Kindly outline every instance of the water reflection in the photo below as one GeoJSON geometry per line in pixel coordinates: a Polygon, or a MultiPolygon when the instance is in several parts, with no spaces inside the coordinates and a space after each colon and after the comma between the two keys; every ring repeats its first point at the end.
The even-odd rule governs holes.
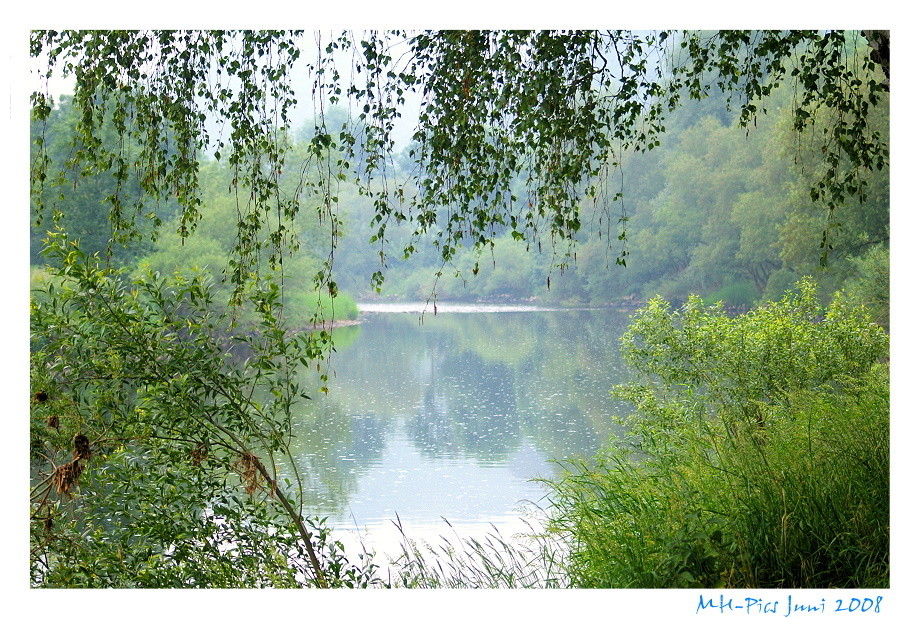
{"type": "Polygon", "coordinates": [[[363,526],[399,518],[407,525],[427,525],[445,518],[452,522],[486,522],[506,519],[522,500],[540,501],[546,489],[530,479],[555,474],[553,461],[594,454],[616,428],[615,418],[630,411],[609,397],[610,386],[625,379],[618,355],[618,339],[627,323],[625,314],[612,310],[578,311],[427,314],[421,323],[416,314],[366,313],[350,344],[333,354],[329,396],[305,403],[297,412],[295,453],[309,490],[311,505],[335,527],[354,523],[363,526]]]}

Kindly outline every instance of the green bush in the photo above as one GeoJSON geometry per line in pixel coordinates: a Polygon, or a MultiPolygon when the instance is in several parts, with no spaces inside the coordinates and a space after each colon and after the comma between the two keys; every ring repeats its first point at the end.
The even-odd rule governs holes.
{"type": "Polygon", "coordinates": [[[310,362],[325,359],[334,339],[323,330],[290,333],[281,319],[280,288],[270,282],[254,288],[245,308],[257,321],[258,330],[246,334],[234,326],[234,307],[222,306],[209,275],[130,278],[125,269],[112,269],[95,256],[85,256],[59,233],[46,248],[48,278],[31,292],[30,305],[30,563],[31,584],[36,587],[219,587],[366,586],[376,582],[373,565],[351,564],[323,522],[302,516],[306,485],[293,466],[294,483],[278,483],[280,461],[293,461],[289,448],[296,403],[310,396],[323,377],[299,383],[310,362]]]}
{"type": "Polygon", "coordinates": [[[747,281],[735,281],[723,286],[715,292],[705,297],[703,301],[707,304],[715,304],[720,302],[728,306],[737,307],[752,307],[756,302],[759,296],[753,285],[747,281]]]}
{"type": "Polygon", "coordinates": [[[571,463],[566,476],[554,485],[554,531],[567,536],[572,544],[568,568],[574,587],[886,587],[889,580],[889,380],[885,365],[874,363],[887,347],[887,336],[860,311],[836,300],[824,314],[815,303],[813,285],[805,280],[796,295],[733,319],[694,300],[673,314],[657,301],[639,313],[624,339],[626,356],[643,380],[614,391],[637,406],[637,414],[629,420],[629,436],[592,462],[571,463]]]}
{"type": "Polygon", "coordinates": [[[812,280],[804,279],[797,284],[797,291],[788,293],[780,300],[733,318],[727,315],[720,306],[708,307],[697,297],[691,297],[683,307],[673,312],[661,298],[652,299],[647,306],[636,313],[632,324],[622,339],[624,360],[636,370],[640,380],[637,384],[616,389],[617,394],[628,399],[640,396],[634,390],[652,389],[654,396],[663,399],[691,397],[699,401],[708,411],[762,421],[761,406],[786,401],[789,395],[802,391],[837,387],[846,382],[856,381],[869,372],[874,363],[888,354],[888,338],[883,329],[869,319],[862,308],[847,303],[839,296],[824,312],[818,303],[816,286],[812,280]]]}
{"type": "Polygon", "coordinates": [[[890,254],[888,246],[876,245],[857,257],[850,257],[848,261],[854,272],[845,280],[844,289],[846,294],[864,304],[869,310],[877,322],[889,330],[890,318],[890,254]]]}
{"type": "Polygon", "coordinates": [[[298,290],[289,294],[285,309],[292,326],[297,326],[296,321],[300,319],[307,323],[314,319],[325,322],[355,319],[359,313],[355,300],[349,295],[339,292],[332,298],[327,294],[322,294],[318,291],[306,290],[298,290]]]}
{"type": "Polygon", "coordinates": [[[777,300],[793,288],[798,279],[798,275],[786,268],[782,268],[773,272],[769,277],[762,295],[763,300],[777,300]]]}

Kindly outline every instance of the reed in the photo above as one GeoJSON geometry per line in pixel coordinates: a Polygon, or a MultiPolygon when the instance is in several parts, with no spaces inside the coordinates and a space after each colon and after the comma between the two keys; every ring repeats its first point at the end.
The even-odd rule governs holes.
{"type": "Polygon", "coordinates": [[[462,536],[457,533],[451,537],[442,535],[436,544],[416,541],[406,535],[399,521],[395,522],[402,536],[400,554],[395,557],[391,571],[391,585],[395,587],[416,588],[489,588],[506,589],[529,588],[563,588],[568,586],[563,557],[565,549],[554,537],[547,536],[535,520],[524,519],[530,530],[506,537],[495,526],[484,536],[462,536]]]}
{"type": "Polygon", "coordinates": [[[765,428],[756,423],[727,425],[717,418],[686,414],[680,422],[645,419],[645,426],[667,427],[667,447],[648,439],[641,451],[622,443],[592,462],[570,463],[565,477],[551,485],[555,517],[549,530],[571,540],[569,571],[572,587],[653,588],[690,587],[776,588],[883,587],[889,586],[889,390],[886,375],[877,370],[854,393],[797,393],[788,405],[769,409],[765,428]]]}

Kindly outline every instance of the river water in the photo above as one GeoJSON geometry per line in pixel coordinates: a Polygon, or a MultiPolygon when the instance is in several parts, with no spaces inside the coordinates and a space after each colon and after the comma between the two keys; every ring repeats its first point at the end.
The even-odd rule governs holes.
{"type": "Polygon", "coordinates": [[[361,325],[335,329],[336,352],[330,358],[329,394],[308,402],[296,411],[294,452],[307,487],[307,505],[348,541],[358,535],[379,551],[396,551],[400,535],[394,521],[413,539],[430,539],[448,534],[470,536],[495,527],[507,535],[525,529],[521,508],[534,504],[545,506],[546,486],[533,479],[556,477],[561,460],[594,455],[617,429],[616,419],[631,412],[627,404],[611,399],[610,386],[626,380],[617,342],[627,324],[627,314],[619,310],[563,310],[514,306],[438,304],[436,315],[431,305],[361,305],[361,325]]]}

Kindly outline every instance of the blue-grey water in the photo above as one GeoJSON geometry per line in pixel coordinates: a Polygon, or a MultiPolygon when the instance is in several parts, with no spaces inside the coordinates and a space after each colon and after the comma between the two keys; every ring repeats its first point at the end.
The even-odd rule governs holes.
{"type": "Polygon", "coordinates": [[[308,402],[297,411],[294,450],[308,490],[308,506],[338,531],[357,530],[390,538],[397,518],[410,536],[423,536],[442,529],[448,520],[456,532],[471,532],[493,524],[509,530],[519,521],[520,507],[530,503],[544,504],[546,486],[532,479],[553,477],[560,469],[553,461],[593,456],[616,429],[616,419],[632,410],[611,398],[610,386],[625,380],[617,343],[627,323],[627,314],[618,310],[537,310],[530,308],[438,305],[437,315],[430,306],[422,318],[417,306],[364,305],[359,326],[336,329],[336,351],[330,360],[329,394],[308,402]]]}

